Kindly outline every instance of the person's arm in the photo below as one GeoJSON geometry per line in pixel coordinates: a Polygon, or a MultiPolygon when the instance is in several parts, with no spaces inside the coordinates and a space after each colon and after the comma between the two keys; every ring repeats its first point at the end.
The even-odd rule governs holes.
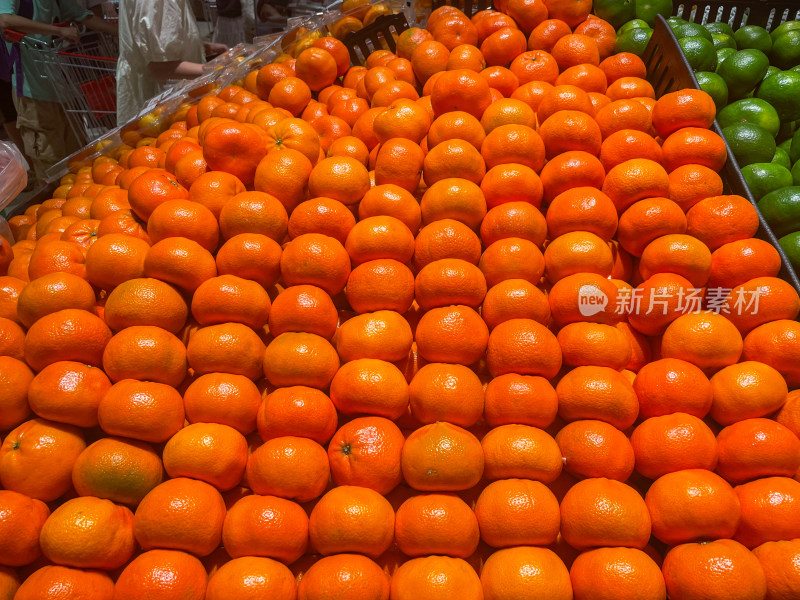
{"type": "Polygon", "coordinates": [[[259,0],[256,10],[256,13],[261,21],[265,21],[271,18],[280,18],[280,13],[266,0],[259,0]]]}
{"type": "Polygon", "coordinates": [[[118,34],[118,27],[117,23],[113,23],[93,14],[81,20],[81,24],[92,30],[99,31],[111,34],[118,34]]]}
{"type": "Polygon", "coordinates": [[[150,62],[148,66],[150,73],[162,84],[172,79],[190,79],[203,75],[202,64],[186,61],[169,61],[167,62],[150,62]]]}
{"type": "Polygon", "coordinates": [[[38,34],[62,37],[66,39],[71,43],[77,43],[79,40],[79,34],[77,29],[73,27],[58,27],[48,24],[35,21],[13,14],[0,14],[0,29],[10,29],[27,34],[38,34]]]}
{"type": "Polygon", "coordinates": [[[203,44],[206,57],[208,58],[216,56],[225,52],[229,49],[225,44],[209,42],[204,42],[203,44]]]}

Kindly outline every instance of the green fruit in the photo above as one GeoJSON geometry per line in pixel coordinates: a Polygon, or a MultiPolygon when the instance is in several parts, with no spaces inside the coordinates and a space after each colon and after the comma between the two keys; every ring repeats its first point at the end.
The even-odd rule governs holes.
{"type": "Polygon", "coordinates": [[[800,160],[800,128],[793,136],[789,144],[789,153],[790,159],[793,164],[799,160],[800,160]]]}
{"type": "Polygon", "coordinates": [[[711,42],[712,38],[711,34],[704,26],[693,23],[686,23],[680,24],[672,28],[675,35],[679,40],[685,37],[701,37],[711,42]]]}
{"type": "Polygon", "coordinates": [[[791,141],[791,138],[797,129],[796,122],[783,122],[776,136],[776,141],[783,141],[787,140],[791,141]]]}
{"type": "Polygon", "coordinates": [[[625,52],[629,52],[641,56],[650,40],[653,30],[649,29],[633,29],[628,31],[617,37],[614,49],[614,53],[625,52]]]}
{"type": "Polygon", "coordinates": [[[728,90],[724,80],[716,73],[704,71],[700,71],[695,74],[701,89],[709,94],[713,99],[718,112],[727,105],[728,97],[728,90]]]}
{"type": "Polygon", "coordinates": [[[696,36],[690,36],[679,39],[679,43],[681,46],[691,67],[695,71],[712,71],[716,69],[717,57],[712,42],[704,38],[696,36]]]}
{"type": "Polygon", "coordinates": [[[616,29],[622,26],[626,22],[635,18],[635,5],[634,0],[594,0],[593,5],[593,11],[596,16],[607,21],[616,29]]]}
{"type": "Polygon", "coordinates": [[[618,29],[617,34],[618,36],[634,29],[649,29],[651,28],[646,21],[639,19],[632,19],[625,23],[618,29]]]}
{"type": "Polygon", "coordinates": [[[800,186],[800,159],[791,167],[791,173],[793,181],[792,185],[800,186]]]}
{"type": "Polygon", "coordinates": [[[672,0],[635,0],[635,14],[637,19],[641,19],[647,22],[650,26],[654,25],[656,15],[660,14],[666,18],[671,15],[673,8],[673,4],[672,0]]]}
{"type": "Polygon", "coordinates": [[[777,111],[767,102],[757,98],[749,98],[735,101],[724,108],[718,113],[717,117],[720,127],[724,128],[737,123],[750,123],[758,125],[764,128],[774,137],[778,132],[780,125],[780,121],[777,111]]]}
{"type": "Polygon", "coordinates": [[[779,237],[800,230],[800,186],[790,186],[773,191],[766,195],[758,202],[758,206],[768,224],[779,237]]]}
{"type": "Polygon", "coordinates": [[[740,167],[755,163],[765,163],[771,161],[775,153],[776,145],[774,138],[769,132],[760,126],[748,123],[738,123],[722,129],[723,133],[740,167]]]}
{"type": "Polygon", "coordinates": [[[670,16],[666,18],[668,25],[672,28],[677,25],[687,23],[688,21],[680,17],[676,16],[670,16]]]}
{"type": "Polygon", "coordinates": [[[781,69],[778,68],[772,65],[770,65],[767,70],[762,81],[770,76],[781,72],[781,69]]]}
{"type": "Polygon", "coordinates": [[[784,34],[794,30],[800,29],[800,21],[793,21],[795,20],[783,23],[774,29],[770,34],[773,42],[779,37],[784,34]]]}
{"type": "Polygon", "coordinates": [[[712,23],[707,23],[703,26],[713,35],[715,33],[726,34],[734,37],[734,32],[732,28],[728,23],[722,22],[710,22],[712,23]]]}
{"type": "Polygon", "coordinates": [[[742,174],[755,200],[758,201],[767,194],[781,188],[792,185],[792,174],[787,168],[773,163],[753,163],[742,168],[742,174]]]}
{"type": "Polygon", "coordinates": [[[733,37],[727,34],[719,33],[712,33],[712,41],[714,48],[718,50],[724,48],[737,49],[737,45],[733,37]]]}
{"type": "Polygon", "coordinates": [[[730,99],[737,99],[746,96],[763,78],[769,66],[769,60],[763,51],[752,49],[738,51],[723,62],[718,71],[728,86],[730,99]]]}
{"type": "Polygon", "coordinates": [[[736,53],[736,50],[729,48],[721,48],[716,51],[717,55],[717,65],[716,72],[719,72],[720,67],[723,62],[728,58],[736,53]]]}
{"type": "Polygon", "coordinates": [[[779,242],[781,246],[786,254],[789,261],[795,269],[800,269],[800,232],[793,232],[780,238],[779,242]]]}
{"type": "Polygon", "coordinates": [[[784,122],[797,120],[800,116],[800,73],[793,71],[783,71],[767,77],[760,85],[755,95],[773,105],[782,121],[784,122]]]}
{"type": "Polygon", "coordinates": [[[773,63],[780,68],[789,69],[800,64],[800,29],[795,29],[784,34],[774,39],[771,55],[773,63]]]}
{"type": "Polygon", "coordinates": [[[768,31],[762,27],[754,25],[747,25],[737,30],[734,34],[734,38],[740,50],[741,49],[758,49],[765,53],[769,53],[772,48],[772,39],[768,31]]]}
{"type": "Polygon", "coordinates": [[[791,162],[787,151],[779,146],[778,146],[771,162],[772,164],[776,164],[785,168],[790,169],[791,167],[791,162]]]}

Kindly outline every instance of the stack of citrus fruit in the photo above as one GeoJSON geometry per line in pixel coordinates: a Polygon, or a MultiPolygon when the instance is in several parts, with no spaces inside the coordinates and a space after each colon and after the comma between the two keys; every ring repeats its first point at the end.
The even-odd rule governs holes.
{"type": "Polygon", "coordinates": [[[54,197],[10,220],[18,243],[5,249],[0,297],[0,598],[373,600],[797,598],[800,594],[800,395],[800,307],[800,297],[777,274],[781,263],[774,248],[755,237],[759,216],[746,199],[722,194],[723,141],[708,129],[715,113],[713,100],[703,91],[684,90],[656,99],[639,57],[612,53],[616,33],[608,23],[589,16],[589,0],[508,0],[469,19],[455,8],[442,7],[398,39],[397,52],[375,51],[364,66],[350,66],[347,49],[335,38],[320,38],[294,58],[271,64],[175,115],[171,128],[110,154],[64,178],[54,197]]]}
{"type": "MultiPolygon", "coordinates": [[[[796,99],[800,93],[800,21],[790,19],[800,13],[796,10],[788,11],[789,21],[785,12],[775,9],[771,32],[759,25],[747,24],[735,30],[726,22],[709,22],[702,25],[677,17],[667,19],[696,75],[700,87],[713,97],[717,108],[717,119],[742,171],[745,180],[767,221],[774,231],[795,268],[800,269],[800,135],[797,131],[800,109],[796,99]]],[[[640,21],[632,20],[620,27],[617,48],[639,51],[644,47],[635,47],[628,41],[632,36],[641,34],[645,25],[640,21]]],[[[693,18],[704,18],[701,10],[693,18]]]]}

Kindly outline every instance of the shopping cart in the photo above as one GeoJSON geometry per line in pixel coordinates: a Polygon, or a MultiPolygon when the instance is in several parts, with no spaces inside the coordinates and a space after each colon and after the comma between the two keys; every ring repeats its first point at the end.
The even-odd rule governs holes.
{"type": "Polygon", "coordinates": [[[48,91],[50,96],[61,104],[69,124],[81,145],[87,144],[116,125],[116,72],[118,51],[118,37],[98,32],[83,33],[77,45],[65,45],[64,40],[45,42],[40,39],[13,31],[6,30],[3,35],[10,41],[20,43],[21,51],[32,57],[33,74],[48,91]]]}

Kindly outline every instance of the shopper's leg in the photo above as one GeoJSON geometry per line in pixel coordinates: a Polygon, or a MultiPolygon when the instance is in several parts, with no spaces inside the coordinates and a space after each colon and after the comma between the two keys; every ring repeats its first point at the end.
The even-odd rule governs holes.
{"type": "Polygon", "coordinates": [[[17,106],[18,110],[18,119],[17,123],[23,140],[26,154],[30,157],[36,178],[41,181],[45,181],[45,174],[48,169],[78,149],[78,143],[68,124],[60,104],[23,97],[19,99],[17,106]]]}

